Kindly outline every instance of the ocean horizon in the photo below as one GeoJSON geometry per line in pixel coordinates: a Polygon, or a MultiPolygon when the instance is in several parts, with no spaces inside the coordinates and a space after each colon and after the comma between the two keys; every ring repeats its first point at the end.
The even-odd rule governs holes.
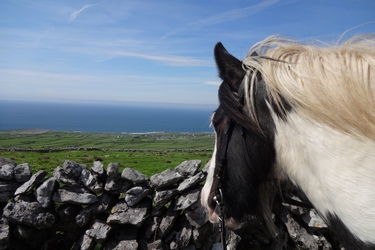
{"type": "Polygon", "coordinates": [[[91,103],[65,103],[43,102],[21,101],[0,101],[0,131],[15,130],[47,130],[73,132],[116,133],[145,133],[168,132],[184,133],[187,132],[214,132],[210,125],[210,118],[214,110],[214,105],[165,104],[139,103],[111,103],[113,104],[101,103],[97,104],[91,103]]]}

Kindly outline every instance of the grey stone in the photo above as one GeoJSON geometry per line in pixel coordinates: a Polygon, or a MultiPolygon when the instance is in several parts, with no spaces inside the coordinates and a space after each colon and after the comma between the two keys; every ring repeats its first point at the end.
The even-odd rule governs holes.
{"type": "Polygon", "coordinates": [[[57,181],[58,181],[63,184],[70,186],[80,186],[78,182],[74,177],[70,176],[66,170],[62,167],[59,166],[54,170],[53,175],[57,181]]]}
{"type": "Polygon", "coordinates": [[[0,181],[0,192],[14,191],[12,192],[14,193],[21,184],[17,182],[13,181],[0,181]]]}
{"type": "Polygon", "coordinates": [[[58,202],[64,202],[72,204],[78,204],[85,205],[94,203],[98,201],[98,198],[94,195],[85,191],[83,188],[76,188],[64,186],[63,188],[57,189],[53,195],[53,201],[58,202]]]}
{"type": "Polygon", "coordinates": [[[3,212],[3,216],[7,218],[11,222],[17,224],[23,224],[31,226],[39,229],[44,228],[49,228],[54,224],[56,219],[51,210],[43,208],[39,203],[32,200],[36,198],[34,198],[29,196],[25,196],[21,195],[16,199],[6,205],[3,212]]]}
{"type": "Polygon", "coordinates": [[[155,191],[153,196],[153,200],[155,204],[155,206],[159,206],[157,207],[163,206],[173,199],[174,197],[178,195],[178,193],[179,193],[177,189],[169,189],[171,190],[167,190],[155,191]]]}
{"type": "Polygon", "coordinates": [[[174,210],[182,210],[187,208],[191,205],[199,200],[200,196],[201,187],[196,187],[198,188],[191,189],[182,194],[177,200],[174,210]]]}
{"type": "Polygon", "coordinates": [[[327,240],[324,236],[321,236],[313,235],[313,237],[315,241],[315,243],[316,241],[319,247],[319,249],[326,250],[331,250],[332,248],[332,246],[327,240]]]}
{"type": "Polygon", "coordinates": [[[6,202],[14,196],[14,192],[17,190],[20,185],[21,184],[15,181],[0,181],[0,202],[6,202]]]}
{"type": "Polygon", "coordinates": [[[94,161],[93,166],[91,169],[92,171],[100,176],[102,176],[104,173],[104,169],[103,165],[101,161],[94,161]]]}
{"type": "Polygon", "coordinates": [[[8,219],[2,218],[0,220],[0,249],[7,249],[7,248],[9,245],[10,235],[10,231],[9,224],[7,220],[8,219]]]}
{"type": "Polygon", "coordinates": [[[65,160],[63,164],[63,168],[68,176],[71,176],[73,178],[78,178],[81,174],[82,170],[82,166],[79,164],[73,161],[69,160],[65,160]]]}
{"type": "Polygon", "coordinates": [[[162,216],[166,213],[167,209],[165,206],[154,206],[151,211],[150,214],[150,216],[155,217],[164,217],[162,216]]]}
{"type": "Polygon", "coordinates": [[[320,248],[319,247],[313,236],[308,233],[305,228],[304,228],[300,225],[285,211],[283,211],[280,217],[286,227],[290,237],[294,241],[296,246],[300,249],[306,249],[304,250],[312,249],[317,250],[320,248]]]}
{"type": "Polygon", "coordinates": [[[0,179],[7,180],[11,180],[14,176],[14,170],[15,166],[14,165],[6,164],[0,167],[0,179]]]}
{"type": "Polygon", "coordinates": [[[112,236],[108,239],[104,245],[104,250],[126,250],[141,249],[143,248],[138,248],[138,244],[136,240],[137,238],[137,234],[138,228],[130,225],[124,225],[114,232],[112,236]]]}
{"type": "Polygon", "coordinates": [[[85,234],[95,239],[97,242],[102,243],[106,240],[112,229],[112,227],[103,222],[99,221],[100,220],[95,220],[92,226],[87,230],[86,230],[85,234]]]}
{"type": "Polygon", "coordinates": [[[13,160],[6,158],[2,156],[0,156],[0,167],[4,165],[9,165],[16,166],[16,164],[13,160]]]}
{"type": "Polygon", "coordinates": [[[73,249],[74,250],[93,250],[96,244],[96,243],[93,238],[85,234],[83,234],[79,240],[78,240],[73,249]]]}
{"type": "Polygon", "coordinates": [[[132,207],[128,206],[126,202],[125,201],[121,201],[119,202],[112,208],[111,213],[107,219],[107,223],[110,224],[130,224],[135,226],[138,227],[142,226],[145,221],[146,218],[151,207],[151,200],[147,198],[145,198],[139,203],[132,207]]]}
{"type": "Polygon", "coordinates": [[[135,240],[122,240],[118,242],[112,241],[108,243],[104,249],[105,250],[133,250],[138,249],[138,244],[137,240],[133,239],[135,240]]]}
{"type": "Polygon", "coordinates": [[[94,216],[103,212],[112,207],[117,200],[116,196],[105,193],[104,193],[99,197],[99,201],[88,206],[80,211],[77,215],[75,219],[78,226],[82,227],[90,222],[94,216]]]}
{"type": "Polygon", "coordinates": [[[8,191],[2,191],[4,192],[0,192],[0,202],[6,202],[14,196],[14,192],[8,191]]]}
{"type": "Polygon", "coordinates": [[[77,225],[75,221],[75,217],[79,212],[82,208],[83,207],[79,205],[67,204],[61,204],[57,209],[58,219],[55,223],[53,229],[57,231],[65,232],[69,232],[71,234],[76,235],[78,235],[74,237],[74,241],[78,240],[77,239],[77,236],[82,234],[82,232],[81,228],[77,225]]]}
{"type": "Polygon", "coordinates": [[[156,238],[157,232],[158,229],[161,221],[161,218],[159,217],[151,217],[151,221],[149,227],[147,229],[145,234],[146,238],[151,240],[156,238]]]}
{"type": "Polygon", "coordinates": [[[133,206],[139,202],[148,195],[152,193],[153,190],[150,188],[137,186],[130,189],[126,192],[125,200],[129,206],[133,206]]]}
{"type": "Polygon", "coordinates": [[[102,193],[103,191],[103,185],[96,176],[91,173],[91,171],[83,167],[82,172],[79,178],[80,183],[87,189],[92,192],[96,194],[102,193]]]}
{"type": "Polygon", "coordinates": [[[171,230],[175,223],[178,217],[178,212],[176,211],[174,211],[172,204],[168,209],[165,215],[162,219],[159,226],[158,231],[158,235],[161,237],[163,237],[171,230]]]}
{"type": "Polygon", "coordinates": [[[164,250],[168,249],[164,247],[163,243],[160,239],[155,241],[154,241],[148,244],[147,245],[147,250],[164,250]]]}
{"type": "Polygon", "coordinates": [[[62,167],[57,167],[54,171],[54,176],[56,179],[58,181],[69,186],[80,186],[79,182],[79,178],[82,172],[82,166],[79,164],[73,161],[67,160],[65,160],[62,167]]]}
{"type": "Polygon", "coordinates": [[[125,168],[122,172],[121,177],[126,180],[137,184],[146,182],[148,179],[148,177],[144,174],[143,174],[136,170],[131,168],[125,168]]]}
{"type": "Polygon", "coordinates": [[[184,248],[188,246],[192,235],[192,229],[190,225],[185,225],[180,229],[182,230],[172,232],[171,235],[172,235],[172,239],[170,245],[170,249],[180,249],[184,248]]]}
{"type": "MultiPolygon", "coordinates": [[[[308,210],[307,208],[294,205],[289,204],[289,203],[286,202],[282,204],[288,209],[288,210],[297,215],[302,215],[308,212],[308,210]]],[[[298,202],[302,202],[302,200],[298,197],[295,195],[285,195],[290,199],[298,202]]]]}
{"type": "Polygon", "coordinates": [[[107,167],[107,173],[108,177],[113,177],[118,175],[119,173],[120,163],[109,163],[109,165],[107,167]]]}
{"type": "Polygon", "coordinates": [[[240,244],[241,238],[241,237],[236,234],[232,231],[229,231],[229,233],[227,233],[226,241],[227,249],[237,249],[239,242],[240,244]]]}
{"type": "Polygon", "coordinates": [[[219,241],[219,233],[215,232],[214,231],[214,226],[209,222],[198,228],[193,229],[193,236],[192,234],[193,241],[197,249],[209,249],[211,250],[214,243],[219,241]]]}
{"type": "Polygon", "coordinates": [[[17,182],[25,182],[29,180],[32,174],[32,172],[31,168],[28,163],[18,164],[14,169],[14,175],[17,182]]]}
{"type": "Polygon", "coordinates": [[[26,193],[30,191],[35,187],[40,184],[48,173],[46,171],[42,170],[41,170],[36,173],[26,182],[22,185],[15,191],[15,195],[21,194],[22,193],[26,193]]]}
{"type": "Polygon", "coordinates": [[[315,209],[309,209],[309,211],[302,215],[302,218],[305,223],[311,228],[318,229],[327,229],[328,227],[327,225],[316,211],[315,209]]]}
{"type": "Polygon", "coordinates": [[[190,225],[194,227],[194,228],[198,228],[204,225],[208,222],[208,218],[207,211],[204,207],[203,208],[200,201],[197,201],[188,208],[184,210],[184,213],[187,220],[189,221],[190,225]]]}
{"type": "Polygon", "coordinates": [[[165,187],[170,186],[178,182],[183,179],[183,176],[180,176],[182,175],[174,170],[168,169],[160,173],[156,174],[152,176],[151,176],[150,180],[151,182],[151,186],[157,189],[165,187]]]}
{"type": "Polygon", "coordinates": [[[110,192],[108,193],[119,194],[125,192],[130,189],[133,185],[132,183],[121,178],[121,175],[118,173],[114,174],[111,174],[111,175],[107,177],[106,182],[104,187],[105,191],[110,192]]]}
{"type": "Polygon", "coordinates": [[[201,165],[201,160],[189,160],[181,163],[180,165],[175,168],[176,172],[180,173],[182,175],[180,176],[186,177],[195,175],[198,171],[201,165]]]}
{"type": "Polygon", "coordinates": [[[76,224],[80,227],[82,227],[91,222],[95,215],[93,214],[92,213],[90,209],[84,208],[76,217],[76,224]]]}
{"type": "Polygon", "coordinates": [[[58,183],[54,177],[51,177],[45,181],[36,189],[35,194],[37,200],[41,205],[42,207],[46,208],[52,205],[52,197],[53,193],[58,186],[58,183]]]}
{"type": "Polygon", "coordinates": [[[189,188],[195,186],[200,183],[206,179],[206,176],[201,172],[199,172],[199,173],[191,177],[186,179],[181,183],[180,184],[177,190],[180,192],[183,192],[189,188]]]}

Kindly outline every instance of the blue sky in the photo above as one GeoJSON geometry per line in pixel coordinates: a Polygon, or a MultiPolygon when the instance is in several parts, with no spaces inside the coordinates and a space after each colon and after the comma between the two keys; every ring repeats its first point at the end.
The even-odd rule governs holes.
{"type": "Polygon", "coordinates": [[[217,104],[217,91],[220,81],[218,77],[213,56],[213,49],[218,40],[222,42],[228,51],[240,59],[244,58],[249,48],[255,43],[273,34],[279,34],[302,42],[317,39],[327,42],[333,42],[347,30],[346,37],[361,33],[375,32],[375,0],[249,0],[245,1],[229,0],[202,1],[184,0],[137,0],[128,0],[80,1],[74,0],[54,1],[48,0],[0,0],[0,100],[24,100],[74,102],[152,102],[196,104],[217,104]]]}

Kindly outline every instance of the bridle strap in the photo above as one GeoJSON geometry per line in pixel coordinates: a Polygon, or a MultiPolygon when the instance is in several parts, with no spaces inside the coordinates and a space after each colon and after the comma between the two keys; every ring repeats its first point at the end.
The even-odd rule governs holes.
{"type": "Polygon", "coordinates": [[[232,135],[232,132],[234,128],[234,124],[232,120],[228,120],[227,126],[224,135],[225,135],[223,143],[225,146],[224,151],[221,151],[222,156],[221,156],[219,161],[216,162],[216,167],[217,165],[218,169],[216,176],[218,178],[216,190],[215,192],[216,194],[213,198],[213,199],[216,204],[218,217],[219,217],[219,233],[221,234],[221,238],[222,248],[224,250],[226,249],[226,236],[224,212],[224,205],[225,207],[222,191],[222,187],[221,178],[223,177],[224,167],[227,163],[227,153],[229,145],[229,142],[232,135]]]}
{"type": "MultiPolygon", "coordinates": [[[[217,205],[218,209],[219,225],[218,223],[219,231],[219,232],[221,236],[222,249],[225,250],[226,248],[226,234],[224,218],[223,211],[224,206],[223,203],[222,198],[220,202],[217,196],[214,196],[213,198],[217,205]]],[[[220,195],[221,198],[222,196],[223,198],[221,189],[219,189],[220,195]]]]}

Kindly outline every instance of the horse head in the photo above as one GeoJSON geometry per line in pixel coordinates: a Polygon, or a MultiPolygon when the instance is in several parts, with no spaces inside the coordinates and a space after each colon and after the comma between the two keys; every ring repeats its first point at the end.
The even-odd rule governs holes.
{"type": "Polygon", "coordinates": [[[201,193],[201,203],[208,211],[210,222],[225,221],[227,226],[236,228],[249,215],[254,215],[269,222],[266,216],[271,214],[275,183],[285,182],[299,189],[331,228],[337,237],[347,249],[375,249],[375,81],[375,38],[355,37],[339,45],[325,47],[312,44],[306,45],[289,40],[270,37],[252,47],[247,57],[242,62],[229,54],[222,44],[218,43],[214,50],[215,59],[222,82],[219,88],[219,105],[212,117],[212,123],[216,135],[215,146],[206,182],[201,193]]]}
{"type": "Polygon", "coordinates": [[[218,205],[214,197],[219,198],[225,205],[223,209],[223,216],[228,226],[237,227],[243,220],[246,214],[257,214],[262,211],[261,187],[262,183],[266,182],[271,172],[275,159],[275,150],[273,144],[274,127],[267,102],[267,95],[264,83],[260,74],[256,76],[254,99],[256,114],[256,119],[249,117],[249,110],[245,103],[244,80],[246,72],[243,68],[242,62],[227,52],[221,43],[217,43],[214,53],[220,77],[222,81],[219,91],[219,106],[212,116],[212,123],[216,136],[215,147],[207,179],[201,195],[201,202],[208,209],[211,222],[218,222],[218,205]]]}

